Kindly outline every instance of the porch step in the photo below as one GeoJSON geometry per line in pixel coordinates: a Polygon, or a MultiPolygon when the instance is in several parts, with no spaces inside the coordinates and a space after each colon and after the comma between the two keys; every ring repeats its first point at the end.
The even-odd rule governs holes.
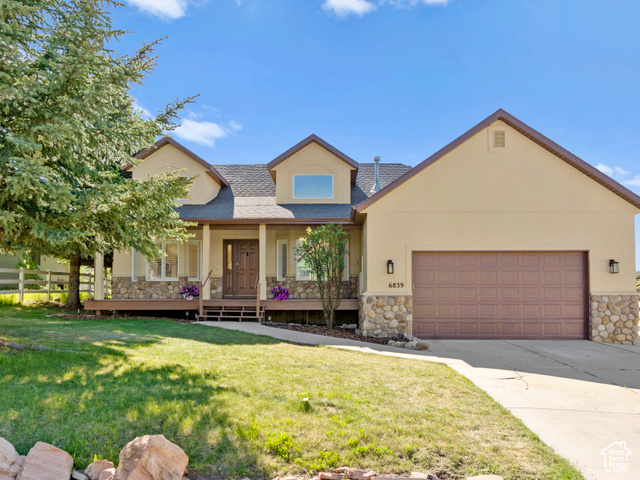
{"type": "Polygon", "coordinates": [[[261,323],[264,320],[265,312],[264,306],[262,306],[257,310],[255,305],[253,306],[237,305],[224,305],[222,306],[207,306],[203,308],[203,315],[198,315],[198,320],[240,320],[256,320],[261,323]]]}

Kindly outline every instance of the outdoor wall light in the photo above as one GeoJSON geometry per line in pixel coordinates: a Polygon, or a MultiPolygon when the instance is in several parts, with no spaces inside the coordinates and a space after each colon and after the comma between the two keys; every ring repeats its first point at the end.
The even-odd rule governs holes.
{"type": "Polygon", "coordinates": [[[615,261],[614,259],[610,259],[609,264],[610,269],[610,273],[615,274],[619,273],[619,262],[615,261]]]}
{"type": "Polygon", "coordinates": [[[394,264],[392,260],[388,260],[387,263],[387,273],[389,274],[393,274],[394,272],[394,264]]]}

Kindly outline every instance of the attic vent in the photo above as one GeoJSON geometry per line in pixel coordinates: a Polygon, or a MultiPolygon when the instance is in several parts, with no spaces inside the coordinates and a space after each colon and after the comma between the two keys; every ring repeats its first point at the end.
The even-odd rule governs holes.
{"type": "Polygon", "coordinates": [[[498,130],[493,132],[493,147],[496,148],[503,148],[506,146],[505,135],[505,131],[501,130],[498,130]]]}

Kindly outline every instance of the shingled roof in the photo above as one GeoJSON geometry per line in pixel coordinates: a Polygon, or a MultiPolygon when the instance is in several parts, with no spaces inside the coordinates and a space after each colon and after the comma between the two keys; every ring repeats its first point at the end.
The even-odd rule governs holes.
{"type": "MultiPolygon", "coordinates": [[[[203,223],[262,223],[266,220],[289,223],[323,221],[349,222],[352,207],[372,196],[375,182],[375,165],[372,163],[360,164],[356,182],[351,189],[351,204],[276,204],[275,185],[266,164],[240,165],[213,165],[214,169],[228,182],[229,188],[221,189],[217,197],[205,205],[186,205],[176,208],[182,219],[196,221],[203,223]]],[[[399,163],[380,163],[380,183],[383,188],[412,168],[399,163]]]]}

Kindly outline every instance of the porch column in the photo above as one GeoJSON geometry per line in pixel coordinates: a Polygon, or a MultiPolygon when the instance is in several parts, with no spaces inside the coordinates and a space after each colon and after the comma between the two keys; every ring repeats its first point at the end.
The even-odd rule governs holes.
{"type": "Polygon", "coordinates": [[[266,246],[267,242],[266,228],[266,224],[259,224],[259,272],[260,294],[260,300],[266,300],[267,298],[266,264],[266,260],[267,250],[266,246]]]}
{"type": "Polygon", "coordinates": [[[96,252],[94,256],[94,300],[104,300],[104,255],[100,252],[96,252]]]}
{"type": "MultiPolygon", "coordinates": [[[[201,282],[205,281],[211,269],[210,262],[210,248],[211,250],[210,228],[209,224],[204,224],[202,234],[202,259],[201,278],[201,282]]],[[[203,301],[211,298],[211,286],[212,278],[209,278],[209,281],[201,293],[203,301]]]]}

